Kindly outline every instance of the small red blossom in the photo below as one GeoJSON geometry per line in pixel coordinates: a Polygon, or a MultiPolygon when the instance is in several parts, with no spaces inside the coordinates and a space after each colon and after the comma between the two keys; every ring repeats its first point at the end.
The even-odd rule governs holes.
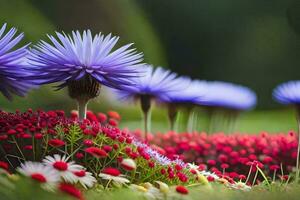
{"type": "Polygon", "coordinates": [[[181,194],[187,195],[189,192],[187,188],[183,186],[180,185],[176,187],[176,191],[181,194]]]}
{"type": "Polygon", "coordinates": [[[118,126],[118,122],[114,119],[109,119],[109,123],[108,121],[109,125],[110,125],[114,127],[118,126]]]}
{"type": "Polygon", "coordinates": [[[118,113],[115,111],[108,111],[107,113],[109,117],[119,121],[121,118],[119,114],[120,113],[118,113]]]}
{"type": "Polygon", "coordinates": [[[112,176],[119,176],[121,173],[118,169],[110,167],[109,168],[105,168],[102,172],[103,173],[108,174],[112,176]]]}
{"type": "Polygon", "coordinates": [[[80,152],[77,152],[75,155],[76,158],[78,159],[82,159],[84,156],[84,154],[80,152]]]}
{"type": "Polygon", "coordinates": [[[60,147],[65,145],[65,142],[59,139],[52,139],[48,141],[48,144],[53,147],[60,147]]]}
{"type": "Polygon", "coordinates": [[[9,168],[9,166],[7,162],[1,161],[0,162],[0,168],[5,169],[3,170],[8,170],[9,168]]]}
{"type": "Polygon", "coordinates": [[[107,116],[103,113],[98,113],[97,116],[100,123],[104,123],[107,119],[107,116]]]}
{"type": "Polygon", "coordinates": [[[78,189],[74,186],[70,184],[66,183],[61,183],[58,188],[59,188],[60,191],[68,194],[69,195],[70,195],[80,200],[84,200],[84,198],[80,190],[78,189]]]}
{"type": "Polygon", "coordinates": [[[47,181],[47,180],[44,175],[43,175],[39,173],[33,173],[32,175],[31,173],[31,178],[41,183],[46,183],[47,181]]]}
{"type": "Polygon", "coordinates": [[[103,157],[107,157],[109,155],[106,153],[107,152],[97,147],[88,147],[90,148],[86,148],[85,151],[86,153],[90,154],[95,157],[99,158],[103,157]]]}

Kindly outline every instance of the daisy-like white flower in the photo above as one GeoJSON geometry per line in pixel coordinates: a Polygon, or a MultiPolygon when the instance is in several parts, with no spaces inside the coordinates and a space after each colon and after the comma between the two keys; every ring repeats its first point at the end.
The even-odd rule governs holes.
{"type": "Polygon", "coordinates": [[[21,166],[16,170],[18,171],[22,174],[29,177],[34,180],[40,183],[50,185],[48,186],[57,184],[60,180],[59,172],[58,174],[57,171],[52,168],[41,163],[38,163],[29,161],[21,164],[21,166]]]}
{"type": "Polygon", "coordinates": [[[30,75],[29,71],[24,69],[25,68],[24,63],[24,59],[27,54],[27,45],[15,50],[12,50],[22,39],[25,35],[22,33],[15,37],[17,30],[16,28],[12,28],[5,34],[4,34],[6,27],[5,23],[0,30],[0,91],[4,96],[10,100],[12,99],[12,93],[20,96],[24,96],[28,91],[30,89],[34,87],[34,84],[30,81],[23,78],[30,75]]]}
{"type": "Polygon", "coordinates": [[[100,177],[103,179],[112,181],[116,183],[121,184],[129,183],[130,181],[124,177],[118,169],[109,167],[110,168],[106,168],[99,174],[99,178],[100,177]]]}
{"type": "Polygon", "coordinates": [[[120,37],[105,36],[101,33],[97,34],[93,37],[91,31],[87,30],[82,34],[78,31],[73,31],[71,35],[62,34],[57,32],[57,38],[50,35],[48,36],[52,43],[42,41],[33,48],[29,57],[29,63],[31,70],[37,74],[31,78],[38,80],[40,84],[46,84],[58,82],[61,83],[58,88],[68,87],[70,97],[77,100],[79,107],[79,118],[82,119],[86,117],[86,106],[89,100],[98,96],[100,92],[101,85],[119,89],[132,84],[131,77],[139,76],[141,63],[143,55],[136,53],[135,49],[129,49],[133,44],[129,44],[114,50],[113,49],[120,37]]]}
{"type": "Polygon", "coordinates": [[[88,172],[85,170],[81,170],[79,171],[75,171],[73,172],[75,176],[76,176],[79,183],[85,188],[90,188],[98,181],[94,178],[96,177],[93,177],[92,173],[88,172]]]}
{"type": "Polygon", "coordinates": [[[66,182],[75,183],[78,181],[78,177],[72,172],[80,171],[84,169],[83,166],[77,164],[76,165],[74,161],[68,162],[68,158],[64,155],[65,156],[58,155],[60,154],[56,154],[52,156],[46,156],[44,160],[43,158],[43,163],[48,166],[55,170],[66,182]]]}

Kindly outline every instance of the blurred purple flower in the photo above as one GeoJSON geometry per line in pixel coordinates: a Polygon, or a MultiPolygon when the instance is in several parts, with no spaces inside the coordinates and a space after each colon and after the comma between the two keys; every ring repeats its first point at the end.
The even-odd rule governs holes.
{"type": "Polygon", "coordinates": [[[77,81],[88,76],[91,77],[99,83],[114,88],[121,88],[124,86],[132,84],[129,77],[134,77],[139,75],[139,68],[143,57],[142,53],[136,53],[135,49],[129,49],[133,44],[128,44],[117,49],[113,50],[120,37],[112,37],[111,34],[105,36],[101,33],[97,34],[93,37],[89,29],[82,34],[78,31],[73,31],[71,35],[62,34],[57,32],[56,33],[58,40],[54,36],[48,35],[48,36],[52,44],[48,43],[44,41],[40,41],[31,51],[29,58],[29,63],[37,74],[34,78],[40,81],[40,84],[47,84],[57,82],[63,83],[57,87],[60,88],[67,86],[69,81],[77,81]]]}
{"type": "Polygon", "coordinates": [[[151,98],[159,99],[160,97],[168,92],[176,91],[185,89],[188,85],[182,83],[180,78],[178,78],[177,74],[165,69],[161,67],[154,68],[152,65],[146,65],[143,70],[145,72],[144,76],[136,77],[130,79],[134,82],[134,86],[127,87],[123,90],[118,90],[117,93],[120,99],[129,99],[134,100],[138,98],[143,95],[149,96],[151,98]]]}
{"type": "Polygon", "coordinates": [[[168,103],[181,104],[200,104],[202,101],[203,96],[204,98],[207,91],[207,84],[209,84],[205,81],[193,80],[193,82],[190,78],[186,77],[179,77],[177,81],[181,86],[182,87],[177,90],[167,91],[166,93],[160,94],[159,99],[160,97],[160,101],[168,103]]]}
{"type": "Polygon", "coordinates": [[[29,81],[24,80],[25,76],[29,76],[29,72],[23,69],[24,67],[25,56],[27,55],[27,45],[15,50],[12,50],[21,40],[25,34],[22,33],[15,37],[14,37],[18,29],[12,28],[5,34],[4,34],[6,27],[5,23],[0,30],[0,91],[4,96],[10,100],[12,99],[12,95],[15,94],[20,96],[24,96],[28,91],[30,89],[35,86],[29,81]]]}
{"type": "Polygon", "coordinates": [[[278,102],[284,104],[300,104],[300,81],[288,81],[290,82],[283,83],[276,87],[273,91],[273,98],[278,102]]]}
{"type": "Polygon", "coordinates": [[[216,81],[214,82],[209,82],[207,85],[207,91],[201,100],[200,105],[212,106],[217,107],[221,107],[238,110],[246,110],[251,108],[255,106],[257,100],[256,95],[253,91],[246,87],[230,83],[216,81]]]}

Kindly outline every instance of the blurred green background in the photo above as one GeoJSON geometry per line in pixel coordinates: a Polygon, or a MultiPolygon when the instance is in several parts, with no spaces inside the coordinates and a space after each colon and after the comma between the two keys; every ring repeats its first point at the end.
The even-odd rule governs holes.
{"type": "MultiPolygon", "coordinates": [[[[235,130],[254,133],[261,131],[281,132],[296,128],[293,109],[282,107],[274,102],[271,97],[272,89],[278,84],[288,80],[299,79],[300,69],[300,0],[274,0],[270,1],[254,0],[245,0],[241,1],[233,0],[190,0],[186,1],[178,0],[67,0],[0,0],[0,23],[8,22],[9,26],[14,26],[26,34],[24,43],[30,42],[34,43],[41,39],[46,39],[46,34],[56,31],[65,31],[90,29],[95,33],[100,31],[106,34],[110,33],[121,36],[121,45],[133,41],[138,51],[144,52],[146,62],[167,67],[182,75],[188,75],[194,78],[210,80],[223,80],[248,86],[258,94],[258,104],[256,110],[241,115],[235,130]]],[[[62,109],[68,111],[77,107],[75,102],[69,99],[64,90],[55,93],[49,85],[32,92],[25,98],[15,98],[13,102],[9,102],[0,95],[0,107],[11,112],[17,109],[23,110],[27,108],[62,109]]],[[[132,128],[139,128],[140,112],[134,104],[130,105],[116,101],[108,90],[103,90],[99,99],[93,101],[89,108],[95,111],[104,111],[112,109],[119,111],[123,117],[123,125],[132,128]]],[[[166,114],[159,109],[154,109],[152,131],[163,131],[167,129],[166,114]]],[[[205,114],[199,116],[199,130],[204,129],[201,125],[206,118],[205,114]]]]}

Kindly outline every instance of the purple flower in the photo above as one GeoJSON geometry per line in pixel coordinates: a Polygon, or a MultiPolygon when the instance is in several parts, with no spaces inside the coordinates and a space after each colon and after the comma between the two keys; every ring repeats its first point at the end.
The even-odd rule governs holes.
{"type": "Polygon", "coordinates": [[[133,44],[128,44],[117,49],[113,50],[120,37],[112,37],[111,34],[105,36],[101,33],[97,34],[93,37],[90,30],[87,30],[81,35],[79,31],[74,32],[70,35],[63,34],[56,32],[57,38],[53,36],[49,35],[48,36],[52,44],[42,41],[34,46],[29,57],[29,64],[33,66],[33,69],[38,75],[33,78],[40,80],[40,84],[47,84],[57,82],[63,83],[57,87],[61,88],[68,85],[71,81],[77,81],[89,77],[89,79],[112,88],[122,88],[122,86],[133,84],[130,81],[129,77],[133,77],[138,75],[139,68],[142,64],[141,63],[143,55],[140,53],[136,53],[135,49],[129,49],[133,44]]]}
{"type": "Polygon", "coordinates": [[[20,96],[24,96],[28,91],[30,89],[35,86],[29,81],[25,81],[24,78],[30,75],[28,71],[24,70],[24,59],[27,53],[27,45],[15,50],[12,50],[21,40],[25,34],[22,33],[15,37],[14,37],[18,29],[12,28],[5,34],[4,34],[6,27],[5,23],[0,30],[0,91],[4,96],[10,100],[12,99],[12,93],[20,96]]]}
{"type": "Polygon", "coordinates": [[[136,99],[142,96],[147,96],[157,99],[168,92],[176,91],[185,89],[187,86],[187,84],[182,84],[181,79],[178,78],[177,74],[170,71],[171,70],[166,70],[161,67],[154,68],[152,65],[146,65],[143,70],[145,72],[144,76],[136,77],[132,78],[134,85],[131,86],[117,92],[120,99],[136,99]]]}
{"type": "Polygon", "coordinates": [[[212,106],[217,107],[221,107],[238,110],[246,110],[251,108],[255,106],[256,102],[256,95],[253,91],[246,87],[229,83],[216,81],[214,82],[209,82],[207,85],[207,91],[206,93],[201,100],[200,105],[212,106]]]}
{"type": "Polygon", "coordinates": [[[201,104],[203,97],[204,99],[207,92],[208,83],[205,81],[193,80],[193,82],[190,78],[186,77],[179,77],[177,81],[178,81],[182,88],[181,88],[177,90],[168,91],[164,94],[160,94],[160,101],[168,103],[181,104],[193,104],[193,105],[197,104],[201,104]]]}
{"type": "Polygon", "coordinates": [[[291,81],[281,84],[274,89],[273,92],[273,98],[278,102],[284,104],[300,104],[300,81],[291,81]]]}

